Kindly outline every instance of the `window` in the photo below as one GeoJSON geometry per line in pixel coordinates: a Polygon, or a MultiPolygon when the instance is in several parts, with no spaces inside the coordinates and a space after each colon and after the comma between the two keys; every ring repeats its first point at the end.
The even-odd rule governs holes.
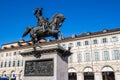
{"type": "Polygon", "coordinates": [[[71,48],[73,47],[73,43],[69,43],[68,47],[72,47],[71,48]]]}
{"type": "Polygon", "coordinates": [[[64,44],[62,44],[62,46],[65,50],[66,49],[66,45],[64,44]]]}
{"type": "Polygon", "coordinates": [[[6,58],[8,55],[8,53],[6,53],[6,58]]]}
{"type": "Polygon", "coordinates": [[[99,60],[99,54],[100,53],[96,52],[94,54],[94,60],[97,61],[99,60]]]}
{"type": "Polygon", "coordinates": [[[82,61],[82,56],[80,52],[77,56],[78,60],[77,58],[78,62],[80,62],[82,61]]]}
{"type": "Polygon", "coordinates": [[[3,62],[1,62],[1,69],[3,66],[3,62]]]}
{"type": "Polygon", "coordinates": [[[77,47],[81,45],[80,41],[79,43],[78,41],[76,44],[77,47]]]}
{"type": "Polygon", "coordinates": [[[103,54],[103,59],[105,60],[109,60],[109,52],[108,51],[104,51],[103,54]]]}
{"type": "Polygon", "coordinates": [[[85,61],[90,61],[90,53],[86,53],[85,56],[85,61]]]}
{"type": "Polygon", "coordinates": [[[7,62],[5,62],[4,67],[8,66],[7,65],[7,62]]]}
{"type": "Polygon", "coordinates": [[[114,42],[118,41],[118,38],[115,36],[113,36],[111,41],[114,42]]]}
{"type": "Polygon", "coordinates": [[[13,55],[16,55],[16,53],[15,51],[13,55]]]}
{"type": "Polygon", "coordinates": [[[97,40],[95,40],[97,39],[93,40],[93,44],[98,44],[97,40]]]}
{"type": "Polygon", "coordinates": [[[15,65],[15,61],[13,61],[13,68],[15,65]]]}
{"type": "Polygon", "coordinates": [[[71,63],[72,61],[72,55],[68,57],[68,62],[71,63]]]}
{"type": "Polygon", "coordinates": [[[9,61],[9,67],[11,67],[11,61],[9,61]]]}
{"type": "Polygon", "coordinates": [[[20,66],[20,61],[18,59],[17,66],[20,66]]]}
{"type": "Polygon", "coordinates": [[[102,43],[106,43],[107,42],[107,38],[103,38],[102,41],[102,43]]]}
{"type": "Polygon", "coordinates": [[[118,50],[114,50],[113,52],[113,56],[115,60],[119,59],[120,57],[119,51],[118,50]]]}
{"type": "Polygon", "coordinates": [[[89,42],[87,41],[85,41],[85,45],[89,45],[89,42]]]}

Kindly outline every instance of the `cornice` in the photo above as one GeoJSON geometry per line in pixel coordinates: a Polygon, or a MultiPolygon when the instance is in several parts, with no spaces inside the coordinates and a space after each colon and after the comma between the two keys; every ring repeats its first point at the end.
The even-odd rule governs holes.
{"type": "Polygon", "coordinates": [[[66,57],[67,55],[67,57],[71,55],[73,53],[69,51],[71,50],[67,50],[62,47],[58,45],[54,46],[53,46],[41,48],[35,51],[32,50],[28,50],[20,53],[20,55],[25,56],[33,55],[38,58],[42,55],[40,54],[50,53],[48,54],[55,52],[56,52],[62,56],[62,57],[66,57]]]}

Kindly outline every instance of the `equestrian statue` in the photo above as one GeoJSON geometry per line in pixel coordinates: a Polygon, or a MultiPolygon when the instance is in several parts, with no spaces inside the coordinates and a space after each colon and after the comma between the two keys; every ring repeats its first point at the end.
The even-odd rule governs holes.
{"type": "Polygon", "coordinates": [[[33,46],[34,51],[36,51],[36,48],[37,46],[42,47],[40,46],[39,46],[39,42],[41,39],[45,39],[47,37],[54,37],[57,41],[59,37],[59,33],[62,39],[63,37],[62,33],[59,29],[62,25],[63,21],[64,23],[65,17],[64,15],[59,13],[54,15],[53,16],[50,20],[48,18],[44,18],[42,14],[43,8],[37,8],[34,12],[35,17],[36,15],[37,21],[37,26],[34,27],[30,26],[27,27],[25,32],[23,33],[22,37],[24,37],[28,34],[30,34],[31,39],[33,46]]]}

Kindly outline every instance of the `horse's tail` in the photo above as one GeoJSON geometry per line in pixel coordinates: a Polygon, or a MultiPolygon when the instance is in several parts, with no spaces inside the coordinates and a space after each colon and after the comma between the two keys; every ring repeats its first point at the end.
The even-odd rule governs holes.
{"type": "Polygon", "coordinates": [[[26,30],[22,36],[23,37],[25,37],[29,32],[30,34],[30,32],[32,28],[31,27],[27,27],[26,30]]]}

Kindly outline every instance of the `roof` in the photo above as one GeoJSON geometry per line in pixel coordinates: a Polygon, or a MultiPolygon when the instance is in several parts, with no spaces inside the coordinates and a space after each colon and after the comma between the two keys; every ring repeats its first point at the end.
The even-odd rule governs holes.
{"type": "MultiPolygon", "coordinates": [[[[92,37],[106,36],[109,34],[115,34],[119,34],[120,30],[120,28],[116,28],[114,29],[109,30],[105,29],[103,31],[95,32],[91,32],[83,33],[79,35],[75,35],[70,37],[67,37],[61,40],[59,40],[60,43],[65,42],[72,41],[80,39],[86,39],[92,37]],[[117,33],[115,33],[115,32],[116,32],[117,33]]],[[[28,42],[26,43],[21,41],[21,46],[18,41],[16,42],[6,43],[8,44],[3,44],[2,46],[6,45],[10,45],[12,46],[8,48],[6,47],[5,49],[5,46],[2,50],[1,48],[0,51],[7,50],[15,49],[20,48],[25,48],[32,47],[32,44],[27,44],[31,42],[30,40],[25,42],[28,42]],[[11,44],[15,44],[16,43],[19,45],[17,46],[15,46],[11,44]],[[23,44],[24,44],[24,45],[23,46],[23,44]]],[[[48,41],[45,41],[40,43],[40,45],[47,45],[56,44],[57,42],[57,40],[52,40],[48,41]]]]}

